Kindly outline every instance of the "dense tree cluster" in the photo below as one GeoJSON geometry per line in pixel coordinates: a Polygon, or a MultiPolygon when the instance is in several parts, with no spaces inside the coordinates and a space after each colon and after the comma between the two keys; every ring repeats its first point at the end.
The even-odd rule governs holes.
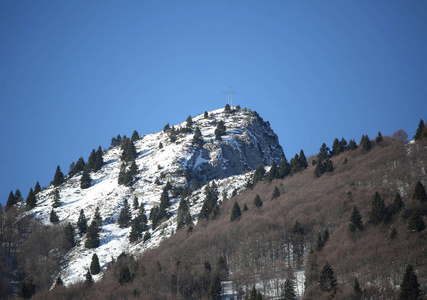
{"type": "Polygon", "coordinates": [[[145,213],[144,205],[142,203],[139,208],[138,215],[132,220],[131,231],[129,235],[129,240],[131,243],[137,241],[143,237],[143,233],[148,230],[147,221],[148,223],[147,217],[145,213]]]}
{"type": "Polygon", "coordinates": [[[220,120],[218,123],[214,133],[215,133],[215,138],[217,141],[221,141],[222,140],[222,136],[225,135],[226,131],[226,127],[224,121],[220,120]]]}
{"type": "MultiPolygon", "coordinates": [[[[330,160],[331,155],[329,153],[329,146],[328,148],[324,142],[321,147],[317,156],[316,165],[314,172],[315,177],[319,177],[324,174],[328,172],[332,172],[334,171],[334,167],[332,161],[333,160],[330,160]]],[[[341,148],[340,143],[336,147],[331,153],[339,153],[341,152],[341,148]]]]}
{"type": "Polygon", "coordinates": [[[177,230],[185,226],[189,226],[193,225],[192,218],[189,209],[189,204],[187,200],[185,199],[185,195],[182,195],[180,201],[179,206],[177,212],[177,230]]]}
{"type": "Polygon", "coordinates": [[[119,225],[120,228],[124,228],[129,226],[132,219],[131,210],[129,203],[127,198],[125,198],[123,202],[123,205],[119,213],[119,216],[117,221],[119,225]]]}
{"type": "Polygon", "coordinates": [[[218,214],[219,214],[218,193],[217,187],[214,181],[210,185],[208,184],[206,185],[204,190],[205,198],[202,208],[199,214],[199,220],[204,219],[208,220],[217,218],[218,214]]]}
{"type": "Polygon", "coordinates": [[[113,137],[111,140],[111,147],[113,147],[120,146],[122,141],[122,138],[120,134],[118,135],[116,136],[118,137],[113,137]]]}

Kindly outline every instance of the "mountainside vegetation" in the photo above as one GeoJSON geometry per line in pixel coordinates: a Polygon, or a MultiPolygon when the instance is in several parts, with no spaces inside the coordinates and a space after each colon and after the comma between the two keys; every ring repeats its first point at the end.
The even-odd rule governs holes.
{"type": "MultiPolygon", "coordinates": [[[[427,149],[427,138],[406,144],[397,138],[382,137],[380,141],[370,141],[371,146],[345,150],[317,161],[330,160],[334,167],[333,171],[316,176],[317,163],[308,164],[306,168],[282,179],[260,180],[240,194],[218,203],[219,210],[215,218],[206,215],[195,225],[184,226],[157,248],[145,251],[140,257],[124,254],[110,265],[102,280],[91,285],[79,284],[65,288],[60,287],[36,295],[35,299],[70,297],[89,299],[94,297],[111,298],[139,297],[145,299],[220,299],[223,292],[221,282],[232,281],[232,288],[238,299],[251,299],[253,288],[264,300],[273,295],[295,298],[297,288],[304,293],[304,299],[327,299],[331,297],[338,299],[417,299],[427,292],[426,235],[424,220],[427,214],[425,196],[427,149]],[[305,282],[299,282],[296,273],[305,271],[305,282]]],[[[213,193],[209,187],[205,193],[213,193]]],[[[217,202],[210,200],[211,206],[217,202]]]]}
{"type": "MultiPolygon", "coordinates": [[[[215,180],[207,183],[188,182],[185,188],[172,185],[164,179],[158,204],[150,204],[150,213],[146,215],[144,204],[134,195],[133,208],[125,197],[115,218],[102,219],[98,205],[92,218],[86,218],[83,208],[75,225],[58,217],[57,210],[62,202],[64,180],[80,174],[79,191],[90,189],[93,183],[90,174],[100,171],[104,163],[102,149],[93,150],[86,164],[82,158],[70,167],[69,177],[64,176],[58,165],[52,185],[49,227],[27,212],[38,205],[39,183],[29,193],[25,202],[19,190],[10,192],[5,212],[0,209],[0,299],[16,294],[23,299],[220,299],[226,294],[241,299],[296,299],[301,296],[305,299],[416,299],[427,296],[426,236],[427,196],[426,192],[427,130],[421,119],[413,141],[407,144],[404,131],[389,138],[379,132],[374,141],[364,134],[358,146],[355,140],[334,139],[331,149],[323,142],[317,155],[307,158],[303,150],[288,162],[284,155],[280,167],[274,160],[269,168],[260,164],[245,183],[246,189],[239,193],[231,186],[220,193],[215,180]],[[104,265],[96,253],[105,236],[100,236],[103,222],[117,223],[120,229],[130,228],[126,240],[142,248],[154,232],[164,232],[164,223],[173,221],[176,225],[174,233],[156,247],[137,254],[124,252],[104,265]],[[80,282],[66,285],[59,275],[67,254],[77,243],[94,252],[80,282]],[[198,189],[203,196],[198,215],[190,215],[190,207],[196,201],[191,195],[198,189]],[[177,206],[176,217],[170,211],[172,205],[177,206]]],[[[140,135],[135,131],[131,139],[119,135],[111,141],[112,147],[120,146],[118,187],[134,189],[133,184],[138,178],[137,151],[134,144],[140,135]]],[[[171,143],[177,141],[178,134],[191,133],[195,120],[188,116],[184,129],[164,126],[171,143]]],[[[219,121],[213,134],[218,143],[222,143],[228,127],[219,121]]],[[[198,126],[191,140],[197,150],[204,142],[198,126]]],[[[226,114],[233,114],[232,108],[225,108],[226,114]]],[[[210,118],[206,111],[204,118],[210,118]]]]}

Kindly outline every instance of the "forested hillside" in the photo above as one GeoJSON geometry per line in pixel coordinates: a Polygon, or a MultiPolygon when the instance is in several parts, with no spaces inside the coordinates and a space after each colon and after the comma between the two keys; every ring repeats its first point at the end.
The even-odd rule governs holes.
{"type": "MultiPolygon", "coordinates": [[[[427,142],[424,123],[418,136],[418,129],[414,141],[406,143],[400,138],[382,137],[380,132],[374,141],[365,135],[357,145],[355,141],[335,140],[330,150],[325,144],[321,146],[317,156],[306,159],[303,151],[289,162],[284,158],[280,166],[273,164],[267,173],[260,167],[246,184],[248,188],[241,193],[223,201],[215,218],[203,218],[195,225],[184,226],[157,247],[137,256],[124,253],[109,265],[102,281],[91,283],[90,279],[72,286],[63,287],[59,285],[50,291],[37,294],[34,299],[78,299],[125,299],[134,297],[144,299],[219,299],[227,295],[242,299],[267,299],[272,298],[295,299],[297,293],[305,299],[330,299],[417,299],[412,297],[424,297],[427,290],[427,263],[425,219],[427,214],[426,184],[427,142]]],[[[205,190],[206,196],[218,197],[213,186],[208,184],[205,190]]]]}

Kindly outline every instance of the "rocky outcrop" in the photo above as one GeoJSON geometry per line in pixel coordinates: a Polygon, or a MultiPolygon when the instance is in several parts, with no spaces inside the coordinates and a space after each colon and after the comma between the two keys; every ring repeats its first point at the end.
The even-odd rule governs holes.
{"type": "Polygon", "coordinates": [[[227,129],[226,134],[221,141],[209,141],[195,150],[188,162],[187,167],[191,179],[196,179],[198,182],[203,181],[207,182],[213,179],[223,178],[242,173],[249,170],[253,170],[259,165],[269,165],[275,160],[279,165],[283,157],[283,150],[278,141],[278,138],[271,128],[268,122],[264,122],[262,118],[255,112],[247,111],[236,111],[230,114],[217,111],[211,116],[224,121],[227,129]]]}

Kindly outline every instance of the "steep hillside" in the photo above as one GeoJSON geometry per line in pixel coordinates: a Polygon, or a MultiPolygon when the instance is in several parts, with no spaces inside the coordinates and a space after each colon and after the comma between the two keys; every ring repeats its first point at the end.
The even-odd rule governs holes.
{"type": "MultiPolygon", "coordinates": [[[[77,238],[77,244],[65,257],[63,270],[59,273],[65,285],[71,284],[83,279],[91,262],[92,254],[97,253],[102,269],[123,252],[136,254],[146,249],[156,247],[162,239],[171,235],[176,229],[177,210],[182,193],[185,188],[192,187],[191,196],[188,200],[191,215],[196,223],[198,214],[203,204],[204,194],[198,189],[201,183],[216,179],[219,193],[229,197],[233,191],[239,192],[246,182],[245,175],[238,175],[246,171],[253,170],[259,164],[270,165],[273,161],[280,162],[283,156],[283,151],[268,123],[264,122],[256,113],[246,109],[234,109],[229,112],[219,109],[193,118],[188,122],[173,126],[157,133],[144,135],[135,141],[137,173],[131,183],[124,185],[118,183],[122,166],[129,169],[130,161],[126,165],[121,157],[123,150],[119,145],[104,151],[103,156],[104,164],[100,170],[90,174],[92,181],[89,188],[82,189],[80,185],[82,172],[67,177],[64,183],[58,187],[52,185],[46,188],[37,195],[37,206],[27,213],[37,218],[47,225],[51,225],[50,216],[55,196],[55,192],[59,192],[61,205],[55,209],[61,224],[77,224],[82,209],[90,225],[97,207],[102,218],[100,229],[100,246],[93,249],[85,248],[86,236],[77,238]],[[172,188],[169,192],[170,202],[167,212],[168,216],[157,228],[148,227],[151,238],[146,241],[129,242],[130,225],[122,228],[116,223],[126,198],[131,206],[135,198],[143,205],[148,216],[152,208],[160,203],[161,194],[168,181],[172,188]],[[221,140],[216,140],[215,129],[222,120],[226,129],[221,136],[221,140]],[[196,128],[200,129],[201,136],[196,143],[194,138],[196,128]]],[[[138,213],[138,209],[132,209],[133,219],[138,213]]],[[[94,275],[95,281],[102,275],[94,275]]]]}
{"type": "Polygon", "coordinates": [[[103,280],[91,286],[80,284],[66,289],[57,288],[49,293],[42,293],[35,298],[70,296],[81,299],[138,297],[144,299],[189,299],[212,298],[216,295],[225,295],[241,297],[254,286],[267,298],[275,298],[281,294],[285,278],[294,280],[305,299],[329,299],[332,295],[337,299],[397,299],[406,267],[409,263],[413,266],[422,290],[427,291],[426,230],[417,232],[407,227],[414,211],[418,209],[422,219],[426,220],[427,204],[412,198],[416,182],[426,185],[427,139],[406,144],[398,140],[387,138],[378,144],[372,141],[374,148],[367,152],[360,147],[356,150],[345,152],[332,158],[334,171],[315,178],[314,173],[315,167],[310,165],[305,170],[282,179],[257,183],[253,189],[247,189],[221,204],[218,219],[198,223],[191,232],[184,229],[169,238],[162,241],[156,249],[146,251],[138,258],[127,256],[121,258],[108,269],[103,280]],[[371,221],[373,197],[377,191],[385,203],[385,211],[388,218],[376,223],[371,221]],[[359,211],[364,227],[363,231],[349,232],[350,219],[355,205],[359,211]],[[327,263],[331,268],[336,284],[328,290],[321,274],[327,263]],[[242,217],[231,223],[230,218],[235,201],[242,208],[242,217]],[[393,203],[396,192],[400,193],[405,206],[399,211],[393,212],[393,203]],[[257,194],[263,201],[262,207],[256,208],[253,203],[257,194]],[[127,270],[131,276],[123,282],[123,270],[127,270]],[[359,295],[354,288],[356,278],[361,289],[359,295]],[[249,210],[243,211],[245,203],[249,210]],[[396,234],[390,235],[394,227],[396,234]]]}

